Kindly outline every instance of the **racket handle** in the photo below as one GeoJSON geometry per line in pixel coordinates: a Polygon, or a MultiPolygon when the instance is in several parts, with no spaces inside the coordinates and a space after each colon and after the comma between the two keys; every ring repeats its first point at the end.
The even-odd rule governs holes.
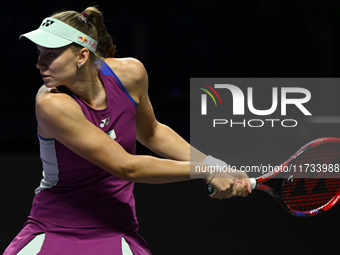
{"type": "Polygon", "coordinates": [[[251,188],[250,186],[251,190],[254,190],[257,186],[257,182],[256,178],[249,178],[249,180],[251,183],[251,188]]]}
{"type": "MultiPolygon", "coordinates": [[[[205,192],[210,196],[214,195],[216,192],[216,191],[210,184],[206,184],[205,187],[205,192]]],[[[257,185],[257,181],[256,178],[249,178],[249,180],[251,183],[251,190],[255,189],[257,185]]]]}
{"type": "Polygon", "coordinates": [[[216,192],[216,190],[211,185],[206,183],[205,186],[205,191],[207,195],[211,196],[215,194],[216,192]]]}

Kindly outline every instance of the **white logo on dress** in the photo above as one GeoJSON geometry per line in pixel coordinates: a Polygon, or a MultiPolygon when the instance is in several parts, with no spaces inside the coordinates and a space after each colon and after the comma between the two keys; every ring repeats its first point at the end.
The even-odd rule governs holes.
{"type": "Polygon", "coordinates": [[[107,133],[112,139],[116,139],[116,134],[114,130],[113,129],[111,130],[107,133]]]}
{"type": "Polygon", "coordinates": [[[101,120],[102,122],[100,125],[101,128],[103,128],[108,125],[110,120],[110,115],[108,118],[101,120]]]}

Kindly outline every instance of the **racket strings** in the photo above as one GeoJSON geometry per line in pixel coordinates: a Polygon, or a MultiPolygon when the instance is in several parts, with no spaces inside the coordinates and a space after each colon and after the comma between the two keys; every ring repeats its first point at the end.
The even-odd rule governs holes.
{"type": "Polygon", "coordinates": [[[294,177],[294,181],[292,182],[284,181],[282,189],[282,197],[285,203],[291,210],[296,211],[303,212],[315,210],[321,208],[335,197],[338,193],[340,189],[340,171],[339,167],[340,161],[340,143],[336,142],[330,142],[309,148],[290,163],[295,165],[295,170],[298,169],[298,171],[292,173],[294,177]]]}
{"type": "Polygon", "coordinates": [[[308,192],[307,189],[308,186],[311,181],[306,179],[302,182],[300,179],[295,181],[302,183],[295,185],[294,189],[290,190],[284,189],[282,193],[282,196],[287,206],[291,209],[295,211],[309,211],[317,209],[321,207],[330,201],[338,192],[340,188],[340,179],[335,179],[331,184],[325,185],[317,185],[313,184],[313,186],[308,192]]]}

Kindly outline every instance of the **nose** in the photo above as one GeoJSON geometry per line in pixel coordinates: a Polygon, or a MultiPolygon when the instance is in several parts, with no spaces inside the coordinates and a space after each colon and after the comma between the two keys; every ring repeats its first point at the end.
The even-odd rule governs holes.
{"type": "Polygon", "coordinates": [[[36,68],[40,69],[40,70],[42,69],[46,69],[47,67],[47,63],[46,61],[42,56],[41,54],[38,58],[37,65],[36,63],[36,68]]]}

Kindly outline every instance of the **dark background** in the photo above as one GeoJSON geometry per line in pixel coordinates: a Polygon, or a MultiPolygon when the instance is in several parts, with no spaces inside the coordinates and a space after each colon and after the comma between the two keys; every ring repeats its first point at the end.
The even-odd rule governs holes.
{"type": "MultiPolygon", "coordinates": [[[[189,87],[190,77],[339,77],[339,55],[340,3],[335,0],[246,0],[233,1],[227,0],[123,1],[41,1],[9,1],[3,3],[0,17],[2,34],[1,45],[3,58],[2,65],[0,148],[2,186],[1,184],[0,251],[4,249],[20,230],[29,212],[34,190],[39,184],[42,170],[39,157],[34,110],[34,96],[42,81],[35,65],[37,57],[34,47],[21,43],[18,39],[19,35],[37,28],[45,17],[61,9],[69,9],[81,12],[88,6],[95,4],[104,12],[107,26],[117,46],[117,57],[134,57],[142,61],[148,71],[150,83],[150,96],[158,120],[168,125],[189,141],[189,87]]],[[[315,254],[318,250],[330,253],[337,251],[337,237],[339,206],[320,216],[308,218],[299,218],[287,215],[271,197],[258,191],[246,198],[234,198],[224,201],[211,200],[203,193],[203,180],[188,182],[159,185],[136,184],[135,193],[141,234],[148,242],[154,254],[260,254],[315,254]]],[[[258,159],[279,163],[299,148],[281,141],[279,132],[272,131],[266,139],[256,136],[241,136],[232,140],[227,146],[237,145],[228,157],[238,162],[244,159],[254,163],[258,159]],[[281,146],[276,159],[270,156],[276,141],[281,146]],[[247,147],[245,154],[240,145],[247,147]]],[[[338,125],[333,124],[324,126],[312,126],[298,132],[291,132],[291,140],[305,142],[321,136],[337,136],[338,125]]],[[[337,115],[339,110],[337,97],[340,89],[335,85],[331,91],[318,90],[329,95],[330,104],[334,110],[330,115],[337,115]]],[[[138,153],[151,153],[139,145],[138,153]]],[[[322,103],[312,106],[322,112],[322,103]]]]}

